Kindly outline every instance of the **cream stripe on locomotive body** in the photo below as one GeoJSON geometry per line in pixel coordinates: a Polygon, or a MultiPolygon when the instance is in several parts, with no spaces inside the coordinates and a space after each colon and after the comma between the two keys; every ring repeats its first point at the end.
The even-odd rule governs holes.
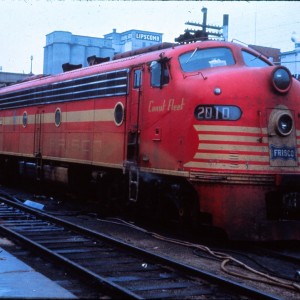
{"type": "MultiPolygon", "coordinates": [[[[98,122],[100,121],[105,122],[109,121],[114,123],[114,109],[97,109],[99,110],[76,111],[66,112],[62,112],[62,122],[70,123],[75,122],[98,122]]],[[[1,125],[5,126],[14,125],[23,125],[22,115],[14,117],[1,117],[1,125]]],[[[49,112],[43,114],[43,124],[53,124],[55,120],[55,112],[49,112]]],[[[35,115],[28,115],[28,126],[34,124],[35,120],[35,115]]]]}
{"type": "MultiPolygon", "coordinates": [[[[194,129],[197,131],[199,140],[198,151],[196,152],[192,161],[186,163],[184,166],[190,168],[196,168],[209,171],[228,171],[232,170],[239,171],[263,171],[269,173],[279,172],[270,167],[269,138],[267,134],[267,128],[244,127],[234,126],[200,125],[194,125],[194,129]]],[[[284,171],[296,172],[294,160],[290,163],[287,161],[284,167],[279,170],[284,171]],[[288,168],[290,164],[292,168],[288,168]]],[[[300,142],[299,137],[299,131],[297,131],[297,144],[299,149],[300,142]]],[[[298,151],[298,160],[300,156],[300,151],[298,151]]]]}

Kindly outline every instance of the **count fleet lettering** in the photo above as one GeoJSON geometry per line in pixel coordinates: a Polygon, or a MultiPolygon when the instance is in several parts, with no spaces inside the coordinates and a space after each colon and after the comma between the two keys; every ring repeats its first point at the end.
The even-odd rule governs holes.
{"type": "Polygon", "coordinates": [[[150,100],[149,103],[148,112],[155,112],[172,111],[178,111],[183,110],[183,109],[185,102],[183,97],[181,100],[177,101],[174,99],[172,98],[167,101],[164,99],[162,103],[159,105],[155,104],[156,101],[150,100]]]}

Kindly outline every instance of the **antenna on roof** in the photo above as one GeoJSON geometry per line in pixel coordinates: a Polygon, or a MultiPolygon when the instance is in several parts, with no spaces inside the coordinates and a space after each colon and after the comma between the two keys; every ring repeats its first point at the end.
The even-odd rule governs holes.
{"type": "Polygon", "coordinates": [[[31,62],[30,73],[30,75],[34,74],[32,72],[32,65],[33,59],[33,55],[31,55],[30,58],[31,62]]]}

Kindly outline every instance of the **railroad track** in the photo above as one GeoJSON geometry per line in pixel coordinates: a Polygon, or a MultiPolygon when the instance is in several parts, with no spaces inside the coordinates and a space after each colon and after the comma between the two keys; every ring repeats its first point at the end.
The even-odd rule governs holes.
{"type": "Polygon", "coordinates": [[[123,297],[137,299],[173,298],[216,299],[278,299],[273,296],[212,274],[133,246],[100,233],[90,230],[28,207],[5,197],[0,197],[0,229],[4,235],[23,244],[45,258],[53,260],[69,269],[78,276],[112,297],[123,297]]]}

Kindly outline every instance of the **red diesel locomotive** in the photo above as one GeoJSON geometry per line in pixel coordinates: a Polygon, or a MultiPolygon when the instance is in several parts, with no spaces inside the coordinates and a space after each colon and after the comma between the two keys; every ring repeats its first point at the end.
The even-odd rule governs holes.
{"type": "Polygon", "coordinates": [[[216,41],[206,41],[182,45],[171,45],[163,44],[146,49],[124,54],[109,62],[17,84],[0,89],[0,155],[3,174],[15,174],[71,184],[79,186],[84,181],[93,181],[101,190],[100,198],[113,202],[118,200],[126,206],[129,202],[148,214],[164,214],[169,211],[181,220],[204,223],[224,230],[230,239],[245,240],[280,240],[300,238],[300,170],[299,166],[300,122],[300,83],[294,79],[285,67],[274,65],[259,53],[247,47],[233,43],[216,41]]]}

